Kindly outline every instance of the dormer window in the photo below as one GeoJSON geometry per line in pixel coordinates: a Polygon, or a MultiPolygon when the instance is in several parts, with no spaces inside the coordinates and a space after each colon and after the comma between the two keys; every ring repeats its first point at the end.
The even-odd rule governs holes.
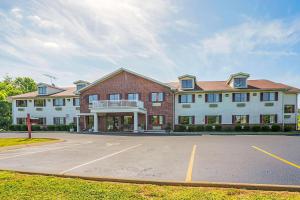
{"type": "Polygon", "coordinates": [[[246,88],[247,87],[246,78],[234,78],[234,87],[237,88],[246,88]]]}
{"type": "Polygon", "coordinates": [[[181,80],[181,85],[182,89],[193,89],[193,80],[191,79],[187,79],[189,80],[181,80]]]}
{"type": "Polygon", "coordinates": [[[77,83],[76,88],[77,91],[81,89],[87,85],[85,84],[78,84],[77,83]]]}
{"type": "Polygon", "coordinates": [[[46,95],[47,93],[47,91],[46,86],[40,86],[42,87],[38,87],[38,94],[41,95],[46,95]]]}

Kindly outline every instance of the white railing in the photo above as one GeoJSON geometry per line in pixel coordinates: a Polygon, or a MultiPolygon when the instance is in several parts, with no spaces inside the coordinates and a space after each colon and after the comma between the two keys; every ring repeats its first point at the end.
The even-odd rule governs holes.
{"type": "Polygon", "coordinates": [[[139,108],[143,109],[144,107],[144,103],[142,101],[128,100],[100,100],[98,101],[93,101],[91,107],[89,108],[96,109],[102,109],[119,108],[139,108]]]}

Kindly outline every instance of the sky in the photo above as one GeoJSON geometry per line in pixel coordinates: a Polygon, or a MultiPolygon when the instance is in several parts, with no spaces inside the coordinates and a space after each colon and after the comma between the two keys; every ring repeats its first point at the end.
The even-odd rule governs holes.
{"type": "Polygon", "coordinates": [[[253,0],[249,1],[233,0],[224,1],[220,0],[150,0],[146,1],[134,0],[47,0],[40,1],[30,0],[0,0],[0,78],[6,75],[13,76],[30,76],[38,82],[51,82],[44,74],[48,74],[56,77],[55,84],[59,86],[71,86],[75,80],[86,80],[91,82],[121,67],[128,69],[164,82],[175,81],[178,76],[185,74],[195,75],[199,81],[210,80],[227,80],[231,73],[244,72],[249,73],[252,79],[268,79],[278,82],[282,82],[300,88],[300,0],[253,0]]]}

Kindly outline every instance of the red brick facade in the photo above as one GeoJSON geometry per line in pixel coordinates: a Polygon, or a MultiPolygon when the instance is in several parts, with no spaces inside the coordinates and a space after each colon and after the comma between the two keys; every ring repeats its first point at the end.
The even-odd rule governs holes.
{"type": "MultiPolygon", "coordinates": [[[[150,80],[131,73],[126,71],[121,71],[121,72],[111,77],[92,86],[81,92],[80,97],[80,113],[89,113],[90,111],[88,107],[89,105],[88,100],[88,96],[98,94],[98,100],[108,100],[109,94],[113,94],[117,93],[121,94],[121,99],[127,99],[127,93],[138,93],[140,97],[140,101],[144,102],[144,106],[147,111],[148,117],[148,129],[152,129],[151,120],[151,115],[160,115],[164,116],[164,125],[161,127],[164,128],[168,124],[173,125],[173,119],[174,111],[173,100],[174,96],[173,93],[169,87],[163,85],[150,80]],[[151,92],[164,92],[164,98],[162,103],[161,101],[161,106],[153,106],[153,103],[151,101],[151,92]]],[[[105,120],[105,116],[110,116],[133,115],[133,113],[126,113],[128,114],[120,113],[108,114],[99,114],[99,120],[98,126],[100,131],[106,131],[105,120]]],[[[139,113],[139,124],[145,124],[145,115],[139,113]]],[[[83,121],[81,118],[81,128],[83,128],[83,121]]]]}

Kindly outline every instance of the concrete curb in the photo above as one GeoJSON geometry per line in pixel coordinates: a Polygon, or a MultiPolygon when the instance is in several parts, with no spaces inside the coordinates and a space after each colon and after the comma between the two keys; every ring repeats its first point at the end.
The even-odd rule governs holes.
{"type": "MultiPolygon", "coordinates": [[[[4,152],[10,150],[18,149],[26,147],[36,146],[40,146],[44,145],[57,143],[64,142],[67,140],[52,138],[46,138],[49,139],[55,139],[52,141],[40,142],[27,144],[23,144],[10,146],[4,147],[0,147],[0,152],[4,152]]],[[[37,138],[40,139],[44,139],[42,138],[37,138]]]]}
{"type": "Polygon", "coordinates": [[[175,181],[153,180],[131,179],[126,179],[107,177],[92,177],[86,176],[70,175],[60,174],[44,173],[38,172],[20,171],[4,170],[0,170],[1,171],[7,171],[30,175],[34,175],[51,176],[63,178],[76,178],[84,180],[103,182],[125,183],[136,184],[148,184],[162,186],[173,186],[196,187],[200,187],[223,188],[227,188],[242,189],[251,190],[274,191],[281,191],[296,192],[300,192],[300,186],[292,185],[285,185],[263,184],[255,184],[241,183],[211,182],[192,182],[175,181]]]}

